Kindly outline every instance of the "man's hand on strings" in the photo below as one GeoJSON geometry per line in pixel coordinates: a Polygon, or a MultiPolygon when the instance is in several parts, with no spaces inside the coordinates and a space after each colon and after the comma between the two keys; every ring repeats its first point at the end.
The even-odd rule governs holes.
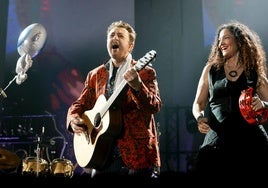
{"type": "Polygon", "coordinates": [[[75,117],[77,118],[73,118],[70,122],[70,125],[74,133],[76,133],[80,135],[81,133],[85,131],[85,125],[86,127],[85,121],[81,118],[79,117],[75,117]]]}

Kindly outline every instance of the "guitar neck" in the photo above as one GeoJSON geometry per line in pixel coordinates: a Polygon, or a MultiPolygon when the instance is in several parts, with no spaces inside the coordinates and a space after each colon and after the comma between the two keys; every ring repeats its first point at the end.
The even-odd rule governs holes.
{"type": "MultiPolygon", "coordinates": [[[[114,90],[113,94],[110,96],[107,102],[107,105],[102,109],[100,113],[101,117],[103,117],[120,93],[123,89],[127,83],[127,81],[123,79],[116,90],[114,90]]],[[[156,55],[156,51],[152,50],[151,50],[144,56],[138,60],[136,66],[135,64],[134,68],[136,71],[140,71],[142,69],[151,62],[155,59],[156,55]]]]}
{"type": "Polygon", "coordinates": [[[113,93],[109,98],[107,101],[106,105],[105,106],[101,111],[100,113],[102,118],[109,109],[115,100],[121,92],[127,83],[127,82],[124,78],[119,85],[113,93]]]}

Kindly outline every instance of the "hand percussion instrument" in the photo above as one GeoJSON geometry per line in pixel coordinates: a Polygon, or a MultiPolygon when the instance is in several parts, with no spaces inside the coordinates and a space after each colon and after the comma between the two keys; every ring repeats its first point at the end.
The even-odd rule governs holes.
{"type": "Polygon", "coordinates": [[[247,122],[252,125],[257,125],[266,123],[268,119],[268,108],[264,108],[257,111],[254,111],[251,106],[252,102],[253,94],[253,89],[254,88],[250,87],[247,89],[242,91],[240,96],[239,99],[239,105],[240,111],[242,115],[247,122]]]}

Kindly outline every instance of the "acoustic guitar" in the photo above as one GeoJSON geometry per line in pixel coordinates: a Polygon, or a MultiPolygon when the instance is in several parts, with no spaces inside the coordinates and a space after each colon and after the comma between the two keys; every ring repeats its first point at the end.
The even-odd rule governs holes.
{"type": "MultiPolygon", "coordinates": [[[[112,105],[126,85],[127,81],[123,79],[119,85],[114,91],[112,95],[107,100],[105,95],[100,95],[96,101],[93,108],[84,112],[82,116],[86,124],[85,130],[81,135],[74,134],[73,142],[74,146],[74,152],[78,165],[82,167],[92,168],[96,169],[100,169],[104,168],[107,164],[109,160],[110,155],[113,149],[113,145],[116,138],[120,133],[122,128],[121,125],[121,112],[118,110],[113,110],[112,105]]],[[[135,70],[139,71],[152,62],[156,57],[156,51],[152,50],[145,54],[142,58],[140,58],[134,66],[135,70]]]]}

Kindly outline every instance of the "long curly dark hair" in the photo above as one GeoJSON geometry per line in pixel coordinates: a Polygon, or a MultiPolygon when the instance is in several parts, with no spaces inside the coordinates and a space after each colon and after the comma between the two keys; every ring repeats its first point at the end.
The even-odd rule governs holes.
{"type": "Polygon", "coordinates": [[[228,29],[235,37],[239,52],[239,63],[242,65],[247,76],[249,76],[251,70],[255,70],[258,75],[257,87],[262,83],[264,79],[267,79],[267,71],[266,58],[266,54],[259,36],[256,32],[251,29],[246,25],[239,22],[240,21],[232,20],[228,23],[223,24],[218,27],[214,41],[212,45],[210,53],[208,59],[207,64],[213,64],[218,69],[223,66],[226,60],[223,56],[219,47],[219,36],[220,32],[224,29],[228,29]]]}

